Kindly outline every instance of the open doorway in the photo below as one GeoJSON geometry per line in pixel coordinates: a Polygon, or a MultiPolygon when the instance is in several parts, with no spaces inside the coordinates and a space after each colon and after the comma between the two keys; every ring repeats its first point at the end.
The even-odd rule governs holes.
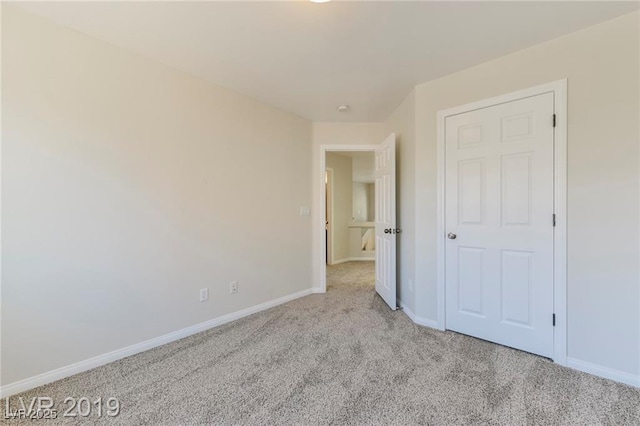
{"type": "MultiPolygon", "coordinates": [[[[327,271],[329,267],[345,264],[355,266],[354,262],[369,262],[376,291],[392,311],[397,309],[396,274],[396,236],[402,231],[396,227],[395,168],[395,134],[391,133],[380,145],[321,145],[320,150],[320,185],[321,199],[317,234],[322,243],[321,254],[318,258],[320,269],[320,285],[317,292],[327,292],[327,271]],[[354,190],[354,160],[356,164],[356,177],[358,174],[359,162],[368,162],[373,159],[373,182],[357,182],[362,179],[356,178],[354,190]],[[342,175],[344,193],[338,195],[339,175],[342,175]],[[336,214],[341,207],[345,213],[336,214]],[[354,203],[354,191],[357,199],[354,203]],[[329,210],[327,203],[332,206],[329,210]],[[330,197],[326,197],[329,190],[330,197]]],[[[367,165],[364,169],[371,173],[371,167],[367,165]]]]}
{"type": "Polygon", "coordinates": [[[328,292],[339,286],[351,286],[374,291],[375,283],[375,167],[375,150],[365,151],[326,151],[325,156],[325,245],[327,288],[328,292]]]}

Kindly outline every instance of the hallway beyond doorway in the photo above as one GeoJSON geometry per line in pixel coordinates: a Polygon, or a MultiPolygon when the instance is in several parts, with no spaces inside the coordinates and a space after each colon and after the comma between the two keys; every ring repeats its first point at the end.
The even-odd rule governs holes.
{"type": "Polygon", "coordinates": [[[333,290],[337,287],[347,287],[360,290],[369,287],[374,291],[375,285],[375,261],[351,261],[334,265],[327,265],[327,291],[333,290]]]}

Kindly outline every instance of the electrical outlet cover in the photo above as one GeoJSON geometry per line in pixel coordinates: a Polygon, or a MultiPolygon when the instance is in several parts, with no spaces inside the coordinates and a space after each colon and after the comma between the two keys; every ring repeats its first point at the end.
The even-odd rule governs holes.
{"type": "Polygon", "coordinates": [[[200,290],[200,302],[203,302],[208,300],[208,288],[204,288],[200,290]]]}

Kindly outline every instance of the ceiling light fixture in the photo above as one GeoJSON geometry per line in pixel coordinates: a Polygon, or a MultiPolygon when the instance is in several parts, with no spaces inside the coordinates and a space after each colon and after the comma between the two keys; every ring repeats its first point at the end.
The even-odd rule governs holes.
{"type": "Polygon", "coordinates": [[[351,109],[350,108],[348,105],[342,105],[338,107],[337,106],[337,110],[342,113],[347,112],[351,109]]]}
{"type": "Polygon", "coordinates": [[[332,0],[310,0],[311,2],[316,3],[326,3],[332,0]]]}

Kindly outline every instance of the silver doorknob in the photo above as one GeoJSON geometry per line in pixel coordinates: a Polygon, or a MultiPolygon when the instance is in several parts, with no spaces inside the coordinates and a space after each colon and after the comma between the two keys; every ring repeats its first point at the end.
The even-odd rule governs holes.
{"type": "Polygon", "coordinates": [[[447,238],[453,240],[457,238],[457,235],[454,233],[448,233],[447,236],[447,238]]]}

